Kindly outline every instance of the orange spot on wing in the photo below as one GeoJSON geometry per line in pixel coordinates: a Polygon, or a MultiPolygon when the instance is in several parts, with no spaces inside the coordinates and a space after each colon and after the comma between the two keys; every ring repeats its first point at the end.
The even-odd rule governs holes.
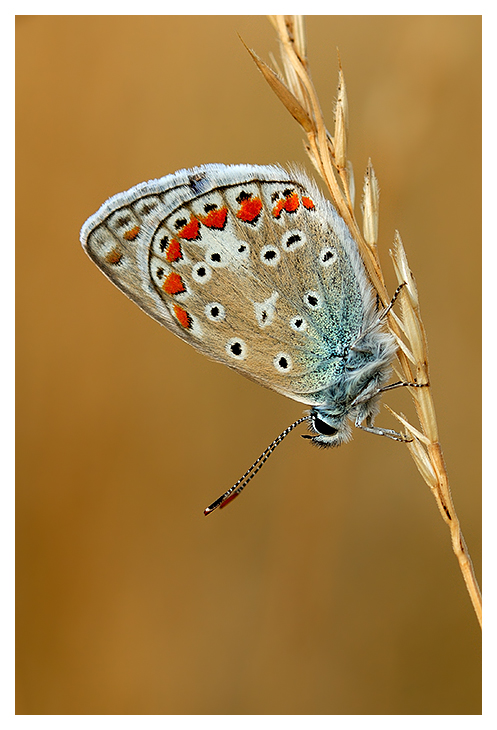
{"type": "Polygon", "coordinates": [[[105,258],[106,262],[110,264],[115,265],[119,264],[123,257],[123,254],[116,248],[114,248],[106,254],[105,258]]]}
{"type": "Polygon", "coordinates": [[[299,200],[296,192],[293,191],[285,196],[285,198],[280,199],[276,205],[273,209],[272,213],[274,217],[279,218],[283,210],[290,213],[295,212],[299,206],[299,200]]]}
{"type": "Polygon", "coordinates": [[[189,223],[182,227],[178,233],[179,237],[188,240],[193,240],[198,238],[199,232],[199,221],[192,215],[189,223]]]}
{"type": "Polygon", "coordinates": [[[227,208],[223,206],[223,208],[211,210],[206,216],[200,218],[201,222],[207,227],[211,228],[220,229],[224,228],[226,222],[227,214],[227,208]]]}
{"type": "Polygon", "coordinates": [[[285,211],[289,212],[293,212],[298,209],[299,203],[297,193],[293,192],[287,196],[284,203],[284,207],[285,211]]]}
{"type": "Polygon", "coordinates": [[[179,306],[175,304],[174,307],[174,313],[179,323],[186,329],[191,328],[193,322],[192,319],[186,310],[179,306]]]}
{"type": "Polygon", "coordinates": [[[314,202],[308,197],[303,195],[302,199],[302,203],[305,208],[309,210],[314,210],[315,206],[314,202]]]}
{"type": "Polygon", "coordinates": [[[237,218],[245,222],[254,222],[257,217],[259,216],[262,209],[262,202],[260,198],[256,197],[252,197],[241,201],[239,210],[236,215],[237,218]]]}
{"type": "Polygon", "coordinates": [[[123,238],[128,241],[131,241],[135,239],[138,235],[140,231],[140,226],[136,225],[132,229],[128,231],[123,234],[123,238]]]}
{"type": "Polygon", "coordinates": [[[167,294],[174,295],[182,293],[186,291],[186,288],[180,275],[172,271],[167,277],[162,286],[163,289],[167,294]]]}
{"type": "Polygon", "coordinates": [[[183,256],[180,243],[174,239],[172,239],[169,244],[166,253],[166,259],[172,263],[177,261],[183,258],[183,256]]]}
{"type": "Polygon", "coordinates": [[[285,204],[285,199],[280,199],[282,200],[279,200],[275,207],[273,209],[272,213],[274,217],[279,218],[280,215],[283,208],[285,204]]]}

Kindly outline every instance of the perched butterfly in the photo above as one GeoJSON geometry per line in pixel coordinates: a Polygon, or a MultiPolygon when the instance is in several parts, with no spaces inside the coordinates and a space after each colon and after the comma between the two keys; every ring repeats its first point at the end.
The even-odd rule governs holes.
{"type": "Polygon", "coordinates": [[[272,443],[244,476],[204,512],[223,506],[236,497],[284,437],[299,424],[307,420],[313,433],[307,437],[320,446],[337,446],[351,437],[350,418],[358,428],[404,441],[402,434],[373,426],[381,392],[404,383],[385,386],[396,350],[394,338],[383,328],[385,309],[380,315],[358,249],[343,220],[303,172],[268,166],[210,164],[143,183],[109,199],[83,226],[80,237],[86,252],[104,274],[145,312],[195,348],[261,384],[311,407],[308,414],[291,425],[272,443]]]}

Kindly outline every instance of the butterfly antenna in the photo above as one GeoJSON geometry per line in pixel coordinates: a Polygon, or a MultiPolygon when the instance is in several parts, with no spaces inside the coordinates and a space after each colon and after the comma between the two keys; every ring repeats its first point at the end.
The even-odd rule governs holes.
{"type": "Polygon", "coordinates": [[[305,421],[310,420],[310,416],[308,415],[299,419],[286,428],[266,449],[258,458],[241,478],[229,489],[209,506],[204,511],[204,515],[208,515],[219,507],[223,508],[238,496],[240,493],[266,462],[275,449],[292,430],[305,421]]]}

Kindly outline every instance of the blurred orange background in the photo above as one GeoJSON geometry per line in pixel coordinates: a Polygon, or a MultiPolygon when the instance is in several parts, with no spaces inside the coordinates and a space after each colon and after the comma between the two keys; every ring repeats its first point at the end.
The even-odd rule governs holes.
{"type": "MultiPolygon", "coordinates": [[[[81,225],[107,197],[142,181],[202,163],[302,163],[314,174],[304,152],[301,131],[264,82],[237,35],[266,60],[277,48],[272,28],[264,16],[22,16],[17,18],[17,713],[22,714],[476,714],[480,712],[480,633],[444,523],[405,446],[355,430],[353,442],[336,450],[317,450],[293,433],[239,499],[226,510],[204,519],[202,509],[235,481],[279,432],[302,414],[300,405],[262,388],[202,356],[147,317],[108,282],[83,253],[78,238],[81,225]]],[[[480,577],[481,312],[481,18],[477,16],[310,16],[307,21],[310,69],[331,129],[339,47],[350,99],[350,152],[359,193],[369,155],[381,185],[380,245],[390,291],[396,286],[387,252],[399,228],[417,281],[430,349],[432,386],[454,500],[476,571],[480,577]]],[[[412,416],[408,393],[392,392],[384,402],[412,416]]],[[[396,427],[384,407],[376,423],[396,427]]]]}

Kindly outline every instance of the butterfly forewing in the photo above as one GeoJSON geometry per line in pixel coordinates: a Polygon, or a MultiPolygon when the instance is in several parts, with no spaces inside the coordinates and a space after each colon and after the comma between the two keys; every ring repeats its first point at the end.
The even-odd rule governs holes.
{"type": "Polygon", "coordinates": [[[236,369],[255,380],[290,397],[306,403],[320,403],[319,392],[344,370],[344,354],[357,338],[372,312],[372,301],[363,266],[345,224],[309,180],[300,172],[289,173],[278,167],[208,165],[144,184],[112,198],[83,226],[82,242],[92,259],[114,283],[152,317],[205,354],[236,369]]]}

